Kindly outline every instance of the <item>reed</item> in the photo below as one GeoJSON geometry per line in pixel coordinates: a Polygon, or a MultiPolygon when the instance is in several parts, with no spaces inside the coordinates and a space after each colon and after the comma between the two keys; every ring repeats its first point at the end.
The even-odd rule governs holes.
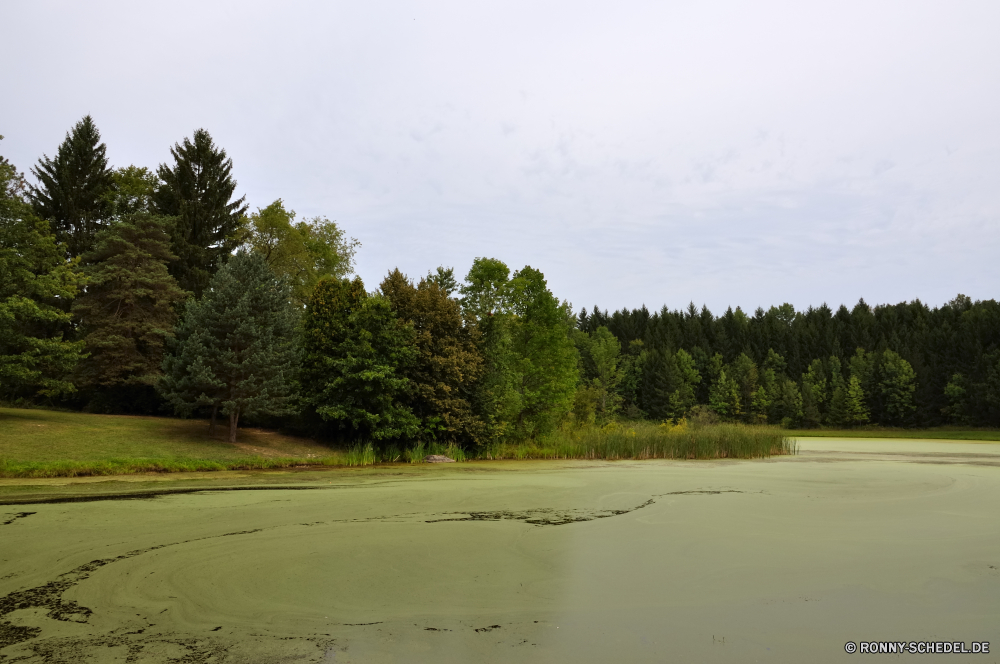
{"type": "Polygon", "coordinates": [[[352,446],[348,449],[345,458],[345,465],[350,466],[364,466],[373,465],[378,462],[380,458],[371,442],[363,444],[359,443],[352,446]]]}
{"type": "Polygon", "coordinates": [[[694,427],[682,420],[677,424],[659,424],[639,422],[625,423],[612,423],[604,426],[561,430],[537,440],[513,444],[500,444],[484,450],[481,456],[487,459],[679,459],[756,458],[795,453],[797,448],[794,440],[777,427],[724,424],[694,427]]]}

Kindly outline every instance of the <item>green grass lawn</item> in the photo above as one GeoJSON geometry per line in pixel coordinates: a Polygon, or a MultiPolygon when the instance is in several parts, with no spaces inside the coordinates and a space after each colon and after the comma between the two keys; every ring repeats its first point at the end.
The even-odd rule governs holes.
{"type": "Polygon", "coordinates": [[[115,474],[150,471],[246,469],[308,465],[337,465],[342,456],[329,448],[310,440],[257,429],[240,429],[236,444],[228,443],[226,422],[220,423],[214,436],[209,435],[208,421],[140,416],[103,415],[31,409],[0,408],[0,477],[32,477],[115,474]]]}
{"type": "Polygon", "coordinates": [[[912,429],[890,428],[856,429],[810,429],[788,430],[784,433],[791,437],[828,437],[851,438],[896,438],[919,439],[1000,441],[1000,430],[992,429],[959,428],[949,427],[934,427],[936,428],[912,429]]]}

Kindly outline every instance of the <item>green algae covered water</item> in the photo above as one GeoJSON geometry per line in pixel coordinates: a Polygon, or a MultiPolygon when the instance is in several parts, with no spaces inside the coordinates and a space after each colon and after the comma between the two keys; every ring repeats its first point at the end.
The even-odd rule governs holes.
{"type": "MultiPolygon", "coordinates": [[[[754,461],[498,462],[350,470],[204,474],[61,480],[0,480],[0,662],[827,662],[873,656],[845,652],[847,641],[991,641],[991,655],[967,655],[973,661],[996,662],[1000,646],[1000,445],[933,441],[799,439],[799,455],[754,461]]],[[[949,657],[903,654],[902,661],[949,657]]]]}

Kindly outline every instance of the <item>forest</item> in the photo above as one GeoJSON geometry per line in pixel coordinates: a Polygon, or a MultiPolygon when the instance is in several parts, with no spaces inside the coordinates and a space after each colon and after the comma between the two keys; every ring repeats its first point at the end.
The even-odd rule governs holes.
{"type": "Polygon", "coordinates": [[[575,309],[551,291],[542,271],[530,266],[513,269],[494,256],[475,258],[464,274],[442,265],[414,278],[388,267],[382,283],[365,285],[353,270],[360,243],[327,217],[300,219],[281,198],[253,212],[236,191],[232,160],[203,128],[173,145],[163,165],[112,167],[95,121],[88,115],[70,129],[64,141],[30,168],[31,179],[0,156],[0,402],[105,413],[164,414],[226,422],[233,441],[242,422],[262,424],[334,442],[368,441],[378,445],[436,442],[477,449],[504,441],[528,440],[565,426],[582,428],[623,421],[677,422],[688,419],[803,428],[1000,426],[1000,308],[995,300],[975,301],[962,295],[935,309],[918,301],[873,307],[861,300],[851,308],[773,306],[749,315],[737,307],[718,315],[692,304],[683,310],[575,309]]]}

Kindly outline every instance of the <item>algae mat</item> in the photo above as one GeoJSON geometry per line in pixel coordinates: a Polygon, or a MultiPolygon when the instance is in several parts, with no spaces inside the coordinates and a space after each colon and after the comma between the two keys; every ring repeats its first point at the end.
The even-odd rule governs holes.
{"type": "MultiPolygon", "coordinates": [[[[0,662],[790,662],[851,660],[846,641],[987,641],[1000,653],[1000,445],[933,441],[801,439],[799,455],[760,461],[500,462],[372,469],[0,482],[0,662]]],[[[974,661],[995,662],[992,655],[969,655],[974,661]]]]}

